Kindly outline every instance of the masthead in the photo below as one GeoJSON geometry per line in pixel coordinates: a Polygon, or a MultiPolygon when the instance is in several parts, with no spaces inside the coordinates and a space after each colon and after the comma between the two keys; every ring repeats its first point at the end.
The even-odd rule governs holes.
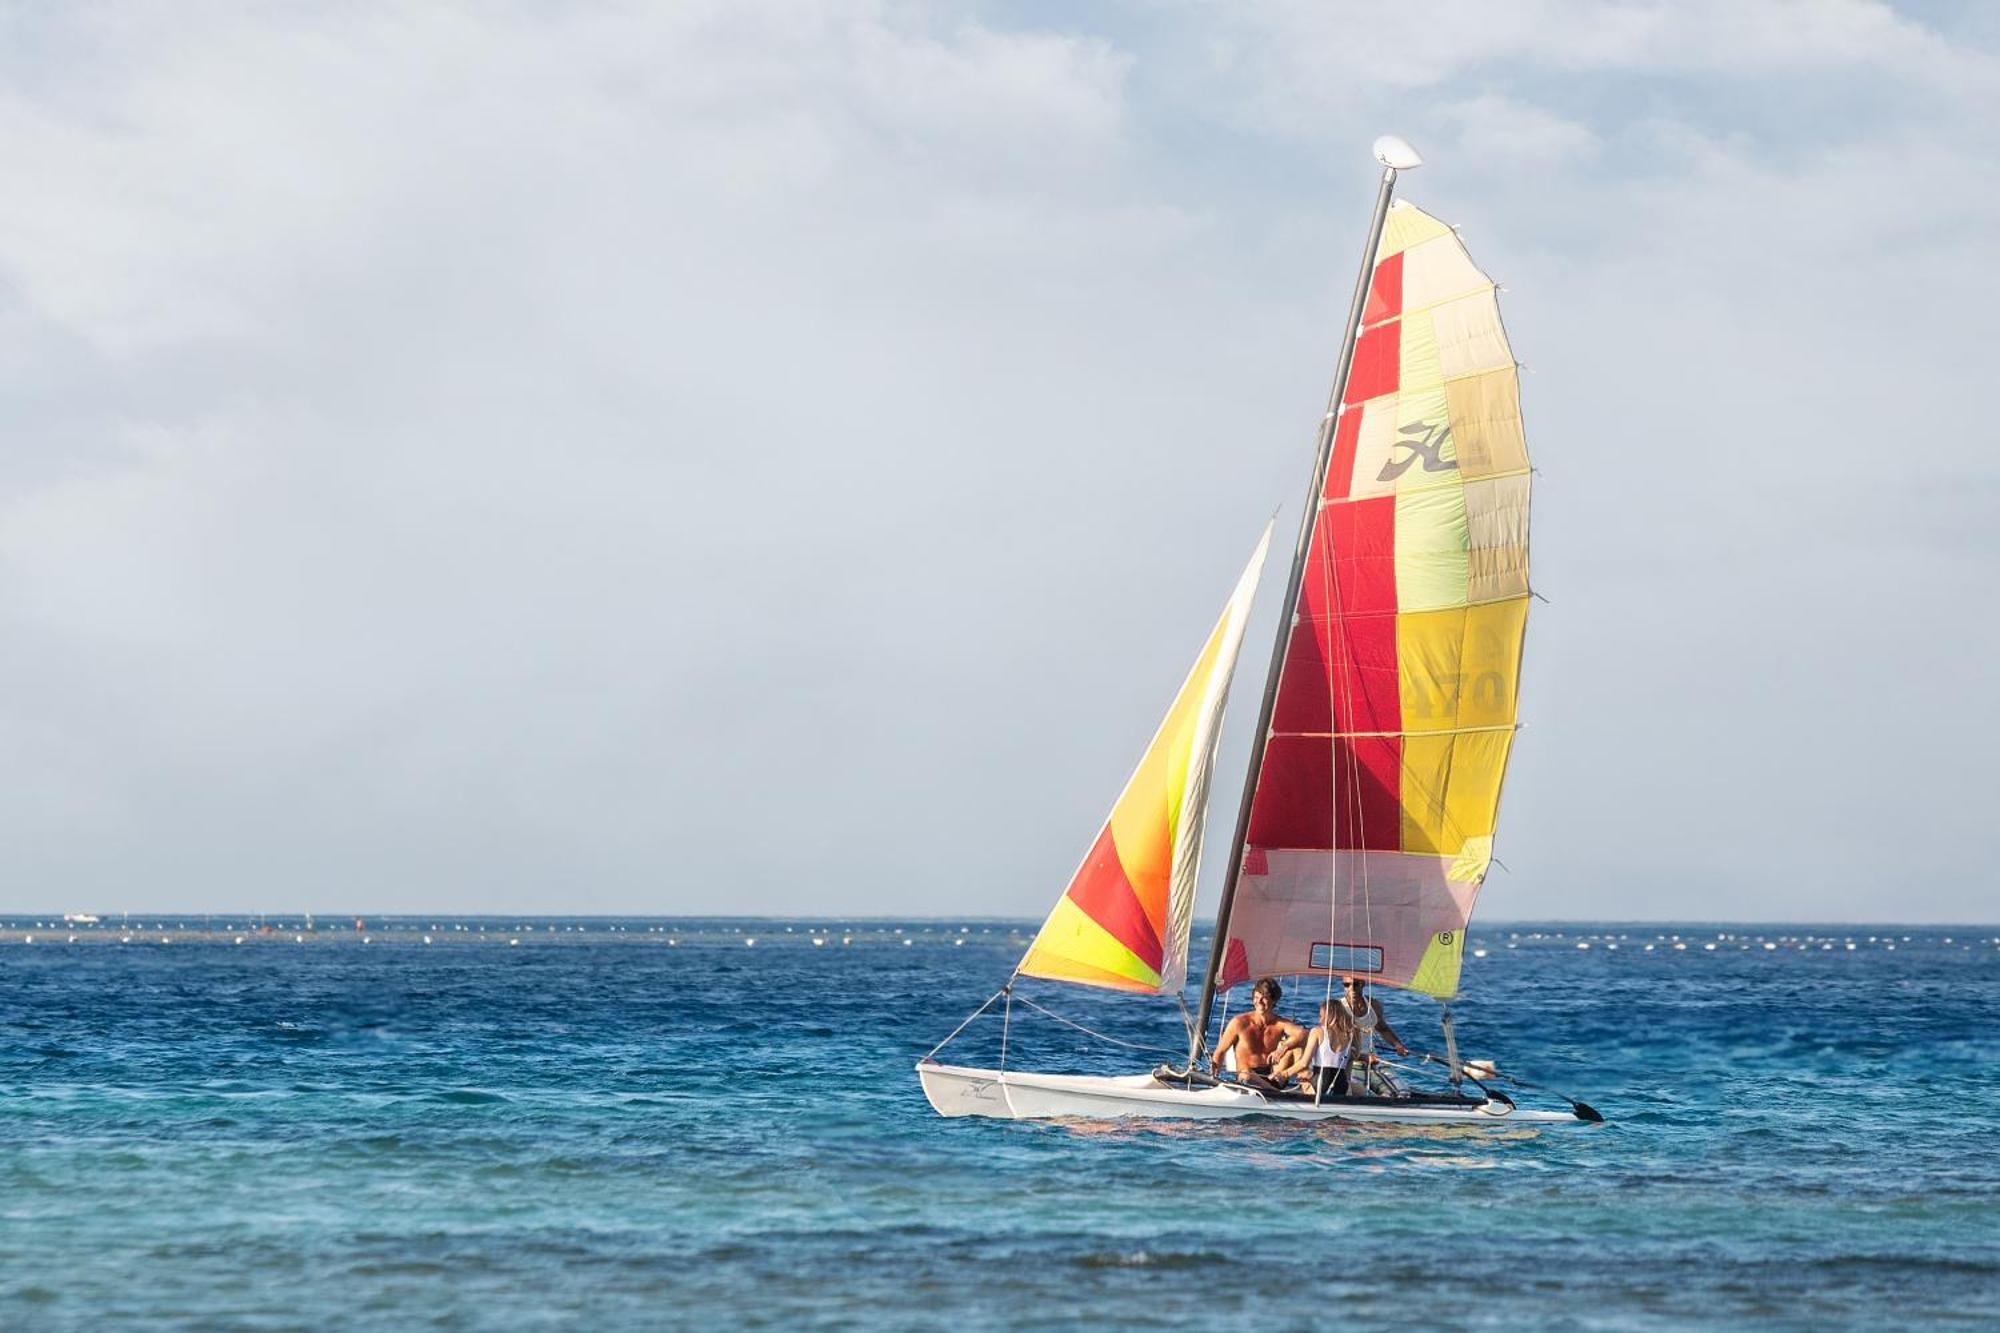
{"type": "Polygon", "coordinates": [[[1397,136],[1385,135],[1375,140],[1372,149],[1375,159],[1386,167],[1399,171],[1414,169],[1422,165],[1422,158],[1407,141],[1397,136]]]}

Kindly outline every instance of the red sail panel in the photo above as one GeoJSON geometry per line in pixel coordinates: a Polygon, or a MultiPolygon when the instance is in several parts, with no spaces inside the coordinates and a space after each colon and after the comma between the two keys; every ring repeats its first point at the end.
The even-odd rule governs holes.
{"type": "Polygon", "coordinates": [[[1395,850],[1398,845],[1402,729],[1396,623],[1394,496],[1324,506],[1310,546],[1265,754],[1253,803],[1248,840],[1251,847],[1331,850],[1339,847],[1395,850]]]}
{"type": "Polygon", "coordinates": [[[1131,883],[1114,841],[1112,825],[1108,822],[1067,890],[1067,896],[1093,920],[1155,972],[1163,963],[1163,947],[1147,911],[1131,883]]]}
{"type": "Polygon", "coordinates": [[[1277,734],[1395,732],[1401,728],[1396,631],[1395,510],[1393,497],[1325,506],[1309,548],[1272,725],[1277,734]]]}
{"type": "Polygon", "coordinates": [[[1361,412],[1342,413],[1338,421],[1324,491],[1326,499],[1345,499],[1348,495],[1358,447],[1361,412]]]}
{"type": "Polygon", "coordinates": [[[1343,404],[1356,406],[1370,399],[1396,391],[1400,370],[1401,326],[1392,323],[1365,330],[1358,341],[1343,404]]]}
{"type": "Polygon", "coordinates": [[[1279,735],[1268,741],[1262,778],[1254,800],[1248,838],[1254,849],[1329,850],[1339,848],[1395,851],[1399,844],[1399,789],[1402,764],[1401,737],[1368,737],[1342,741],[1330,746],[1324,738],[1279,735]]]}
{"type": "Polygon", "coordinates": [[[1403,305],[1403,282],[1404,260],[1402,251],[1385,257],[1376,264],[1363,314],[1363,326],[1372,326],[1400,315],[1403,305]]]}

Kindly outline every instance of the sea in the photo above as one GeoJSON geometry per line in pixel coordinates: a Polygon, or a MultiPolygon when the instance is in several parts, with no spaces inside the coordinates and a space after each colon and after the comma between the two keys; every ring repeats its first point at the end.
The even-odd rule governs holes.
{"type": "MultiPolygon", "coordinates": [[[[1273,1122],[1007,1122],[937,1117],[911,1067],[1003,983],[1034,925],[1019,921],[151,916],[87,922],[0,918],[0,1329],[491,1329],[745,1327],[972,1329],[1143,1327],[1812,1328],[2000,1325],[2000,927],[1502,923],[1475,926],[1454,1011],[1462,1052],[1599,1109],[1604,1125],[1408,1129],[1273,1122]]],[[[985,1064],[1027,1069],[1130,1073],[1183,1046],[1181,1013],[1168,1002],[1026,982],[962,1031],[939,1058],[985,1064]]],[[[1387,1016],[1418,1051],[1439,1045],[1434,1003],[1385,990],[1387,1016]]],[[[1324,984],[1302,982],[1281,1007],[1307,1018],[1324,984]]]]}

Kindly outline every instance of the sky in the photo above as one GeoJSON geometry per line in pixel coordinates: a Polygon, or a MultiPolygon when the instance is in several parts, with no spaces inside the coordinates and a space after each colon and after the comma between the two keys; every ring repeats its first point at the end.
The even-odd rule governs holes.
{"type": "MultiPolygon", "coordinates": [[[[986,5],[695,1],[670,5],[0,5],[0,910],[1040,915],[1066,884],[1273,510],[1288,551],[1376,182],[1372,138],[1398,132],[1426,155],[1400,193],[1453,222],[1504,292],[1536,465],[1534,586],[1521,716],[1483,916],[1832,921],[2000,920],[1988,853],[1996,799],[2000,451],[1974,389],[1991,378],[2000,287],[2000,12],[1988,6],[1788,0],[986,5]]],[[[1283,580],[1276,569],[1251,627],[1222,757],[1204,894],[1213,895],[1283,580]]]]}

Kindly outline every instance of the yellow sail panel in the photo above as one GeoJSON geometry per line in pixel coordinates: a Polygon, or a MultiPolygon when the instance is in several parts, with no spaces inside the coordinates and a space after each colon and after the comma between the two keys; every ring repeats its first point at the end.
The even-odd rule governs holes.
{"type": "Polygon", "coordinates": [[[1157,967],[1148,964],[1067,895],[1059,900],[1018,968],[1021,974],[1115,988],[1148,991],[1158,990],[1160,977],[1157,967]]]}
{"type": "Polygon", "coordinates": [[[1017,969],[1019,974],[1117,989],[1177,992],[1185,981],[1187,946],[1213,760],[1228,689],[1271,534],[1268,525],[1251,561],[1093,845],[1017,969]]]}
{"type": "Polygon", "coordinates": [[[1527,597],[1446,610],[1401,614],[1395,619],[1401,717],[1405,732],[1431,732],[1486,727],[1511,727],[1514,717],[1527,597]]]}
{"type": "Polygon", "coordinates": [[[1445,998],[1456,994],[1460,970],[1465,932],[1461,930],[1444,930],[1432,936],[1409,983],[1409,989],[1445,998]]]}

